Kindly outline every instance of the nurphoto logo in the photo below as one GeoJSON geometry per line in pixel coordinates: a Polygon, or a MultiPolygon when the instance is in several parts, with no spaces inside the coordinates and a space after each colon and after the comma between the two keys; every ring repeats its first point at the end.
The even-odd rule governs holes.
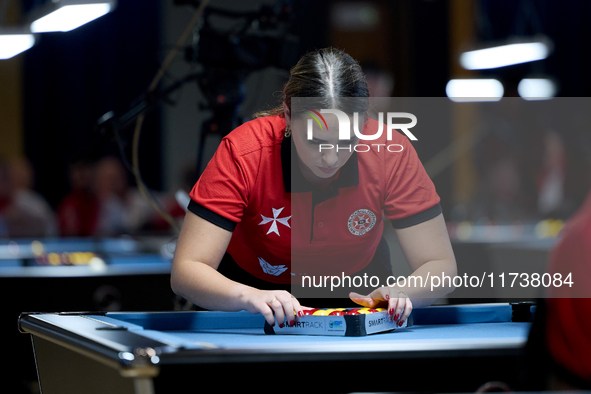
{"type": "MultiPolygon", "coordinates": [[[[370,141],[376,140],[381,137],[384,131],[384,116],[386,119],[386,126],[387,140],[391,142],[392,138],[393,130],[401,130],[409,139],[414,141],[419,140],[408,130],[417,125],[417,120],[416,116],[410,113],[402,112],[386,112],[385,117],[383,112],[378,112],[378,129],[375,134],[362,134],[359,130],[359,112],[353,112],[353,130],[355,135],[359,140],[370,141]],[[394,123],[394,119],[409,119],[411,123],[394,123]]],[[[326,121],[322,114],[333,114],[337,117],[339,130],[339,140],[351,141],[350,131],[351,129],[350,118],[345,112],[335,109],[320,109],[320,112],[306,107],[305,114],[311,117],[307,121],[307,140],[313,140],[313,125],[315,121],[318,124],[321,130],[328,130],[328,126],[326,121]]],[[[359,152],[369,152],[374,146],[379,152],[382,147],[389,152],[403,152],[403,146],[399,144],[351,144],[342,146],[330,144],[319,144],[319,151],[334,149],[338,151],[343,150],[359,152]]]]}

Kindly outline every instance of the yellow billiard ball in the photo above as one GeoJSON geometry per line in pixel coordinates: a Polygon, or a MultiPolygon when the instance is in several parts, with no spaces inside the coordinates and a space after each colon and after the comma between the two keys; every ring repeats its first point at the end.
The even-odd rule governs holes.
{"type": "Polygon", "coordinates": [[[326,316],[330,314],[330,313],[334,311],[334,309],[321,309],[323,310],[319,310],[313,313],[313,315],[322,316],[326,316]]]}

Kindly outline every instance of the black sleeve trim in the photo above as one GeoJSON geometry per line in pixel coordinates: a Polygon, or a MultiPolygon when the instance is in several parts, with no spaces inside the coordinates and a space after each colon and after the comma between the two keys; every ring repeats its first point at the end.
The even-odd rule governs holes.
{"type": "Polygon", "coordinates": [[[222,228],[229,231],[234,231],[237,223],[222,216],[195,202],[196,201],[191,200],[188,206],[188,210],[199,216],[204,219],[222,228]]]}
{"type": "Polygon", "coordinates": [[[437,216],[442,213],[442,209],[440,203],[426,210],[413,215],[408,217],[395,220],[392,220],[392,226],[396,229],[400,229],[410,227],[420,223],[424,222],[433,218],[437,216]]]}

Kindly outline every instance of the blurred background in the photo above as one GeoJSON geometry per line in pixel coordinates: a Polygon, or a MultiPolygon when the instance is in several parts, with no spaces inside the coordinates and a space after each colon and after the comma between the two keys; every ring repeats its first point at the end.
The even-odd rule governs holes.
{"type": "MultiPolygon", "coordinates": [[[[278,105],[282,87],[297,59],[308,51],[329,46],[342,48],[362,64],[373,96],[438,98],[458,104],[446,120],[452,126],[430,131],[413,144],[438,190],[461,271],[521,265],[520,270],[540,270],[565,222],[580,208],[591,186],[591,140],[584,108],[591,91],[591,61],[587,52],[591,38],[591,26],[585,21],[591,13],[591,3],[584,0],[452,0],[294,1],[218,0],[208,2],[200,19],[194,20],[200,0],[139,0],[111,1],[103,16],[68,31],[38,31],[30,37],[31,22],[58,3],[47,0],[0,0],[0,49],[9,47],[8,37],[17,33],[27,36],[27,49],[0,60],[0,292],[5,300],[0,329],[14,335],[18,314],[25,311],[111,310],[163,310],[187,307],[171,293],[169,283],[170,261],[186,204],[184,199],[224,135],[259,111],[278,105]],[[532,102],[558,102],[565,97],[584,115],[565,126],[531,132],[537,126],[499,127],[483,136],[478,132],[486,123],[479,108],[489,102],[509,102],[514,109],[532,102]],[[494,52],[478,64],[478,49],[506,47],[511,44],[533,44],[506,53],[494,52]],[[470,85],[474,80],[492,83],[470,85]],[[168,219],[156,211],[168,212],[168,219]]],[[[17,364],[23,392],[35,391],[33,355],[23,347],[17,364]]],[[[395,268],[404,273],[403,259],[394,239],[390,243],[395,268]]],[[[23,334],[14,343],[28,343],[23,334]]]]}

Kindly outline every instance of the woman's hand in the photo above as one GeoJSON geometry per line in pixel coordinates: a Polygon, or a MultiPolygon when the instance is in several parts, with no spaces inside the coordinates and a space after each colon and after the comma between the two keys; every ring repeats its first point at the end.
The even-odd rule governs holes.
{"type": "Polygon", "coordinates": [[[398,326],[402,326],[411,314],[413,307],[412,301],[408,297],[404,291],[393,287],[381,287],[366,296],[351,292],[350,295],[351,300],[360,305],[370,308],[376,308],[380,307],[388,309],[388,313],[393,321],[398,322],[398,326]]]}
{"type": "Polygon", "coordinates": [[[270,291],[260,290],[253,288],[245,288],[240,297],[240,301],[244,307],[243,309],[247,310],[252,313],[259,313],[263,315],[268,323],[273,327],[275,323],[275,317],[280,328],[287,324],[291,327],[295,326],[296,316],[303,316],[303,310],[306,309],[301,306],[297,299],[288,292],[279,290],[275,291],[270,291]]]}

